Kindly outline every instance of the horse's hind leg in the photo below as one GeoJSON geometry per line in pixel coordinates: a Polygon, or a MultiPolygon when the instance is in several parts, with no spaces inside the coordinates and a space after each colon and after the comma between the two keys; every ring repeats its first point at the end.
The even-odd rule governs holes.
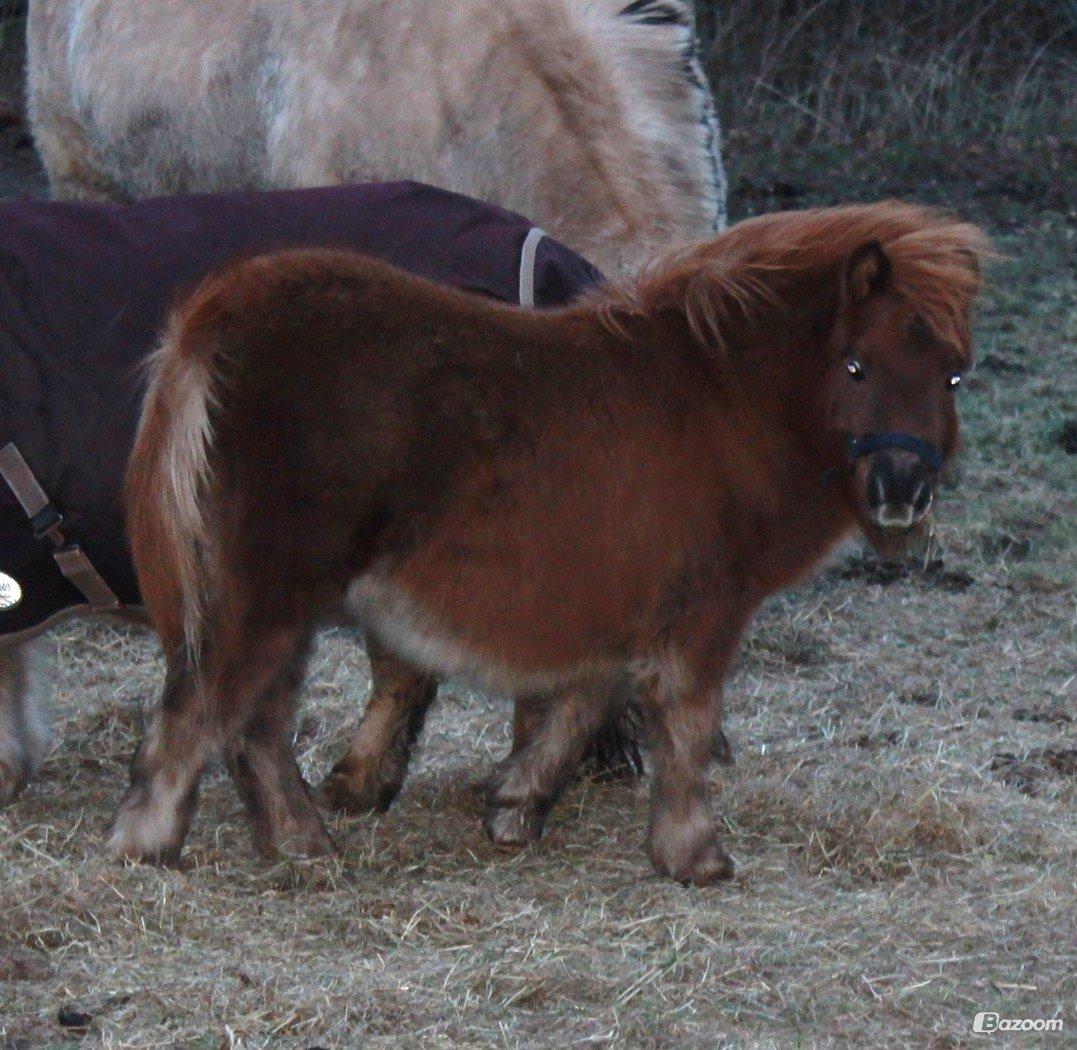
{"type": "Polygon", "coordinates": [[[170,656],[166,683],[157,709],[132,765],[131,782],[107,833],[106,848],[113,856],[162,863],[174,862],[181,850],[196,803],[198,784],[207,761],[218,753],[223,743],[244,732],[260,710],[261,701],[273,690],[282,671],[291,663],[307,632],[289,627],[251,638],[234,639],[227,652],[210,647],[202,667],[196,671],[183,648],[170,656]]]}
{"type": "Polygon", "coordinates": [[[437,680],[382,650],[371,640],[367,646],[371,666],[372,688],[360,728],[351,741],[348,752],[333,768],[322,787],[323,796],[330,807],[350,813],[381,812],[387,810],[403,784],[412,748],[422,727],[427,711],[437,694],[437,680]]]}
{"type": "Polygon", "coordinates": [[[41,639],[17,645],[0,648],[0,806],[11,800],[40,767],[48,750],[49,732],[44,716],[45,693],[49,677],[45,667],[49,643],[41,639]]]}
{"type": "Polygon", "coordinates": [[[543,703],[535,697],[518,702],[514,730],[514,746],[511,754],[496,770],[487,787],[487,810],[482,821],[490,837],[498,845],[518,845],[535,841],[541,836],[547,813],[574,777],[584,753],[619,701],[617,694],[609,689],[597,690],[572,689],[543,703]]]}
{"type": "Polygon", "coordinates": [[[309,855],[332,852],[332,843],[320,819],[310,791],[297,765],[291,740],[295,709],[306,666],[308,643],[304,643],[263,695],[245,730],[226,746],[226,763],[252,821],[256,849],[264,855],[280,852],[309,855]]]}

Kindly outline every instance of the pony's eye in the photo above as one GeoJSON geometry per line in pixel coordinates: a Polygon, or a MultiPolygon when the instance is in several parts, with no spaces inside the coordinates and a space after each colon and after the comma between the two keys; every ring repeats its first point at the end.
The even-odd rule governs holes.
{"type": "Polygon", "coordinates": [[[862,380],[865,376],[865,371],[863,365],[856,358],[848,358],[845,364],[846,370],[851,377],[857,380],[862,380]]]}
{"type": "Polygon", "coordinates": [[[954,372],[947,380],[947,384],[950,389],[954,389],[958,387],[962,380],[962,374],[958,372],[954,372]]]}

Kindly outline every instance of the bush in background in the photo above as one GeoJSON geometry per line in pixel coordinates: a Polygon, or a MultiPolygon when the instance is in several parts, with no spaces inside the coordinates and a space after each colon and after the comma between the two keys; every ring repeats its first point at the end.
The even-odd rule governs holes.
{"type": "Polygon", "coordinates": [[[825,146],[852,147],[869,150],[897,148],[932,158],[959,153],[1020,160],[1041,153],[1060,159],[1075,138],[1077,0],[696,0],[697,16],[704,56],[733,153],[760,150],[782,153],[825,146]]]}

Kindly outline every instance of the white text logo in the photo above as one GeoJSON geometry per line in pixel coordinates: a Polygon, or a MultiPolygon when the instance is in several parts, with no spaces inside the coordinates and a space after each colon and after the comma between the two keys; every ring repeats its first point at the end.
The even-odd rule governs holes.
{"type": "Polygon", "coordinates": [[[996,1032],[1024,1032],[1061,1031],[1063,1027],[1062,1019],[1028,1018],[1021,1019],[1007,1018],[1001,1018],[997,1012],[980,1012],[975,1015],[972,1032],[980,1034],[988,1034],[996,1032]]]}

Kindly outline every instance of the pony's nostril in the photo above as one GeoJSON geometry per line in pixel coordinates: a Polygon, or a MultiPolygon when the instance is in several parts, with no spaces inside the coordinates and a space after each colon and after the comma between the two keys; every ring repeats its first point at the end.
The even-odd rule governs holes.
{"type": "Polygon", "coordinates": [[[932,487],[927,481],[922,481],[916,490],[912,503],[915,514],[918,519],[924,517],[931,508],[934,496],[932,487]]]}
{"type": "Polygon", "coordinates": [[[869,502],[871,506],[876,507],[880,506],[887,502],[886,493],[886,483],[881,472],[874,474],[871,485],[869,489],[869,502]]]}

